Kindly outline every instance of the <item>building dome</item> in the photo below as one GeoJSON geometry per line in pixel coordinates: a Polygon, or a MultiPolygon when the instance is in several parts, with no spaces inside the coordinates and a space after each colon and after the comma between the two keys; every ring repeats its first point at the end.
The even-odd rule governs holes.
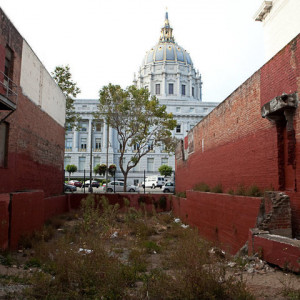
{"type": "Polygon", "coordinates": [[[134,77],[134,82],[138,88],[144,87],[149,89],[151,95],[155,95],[162,102],[166,100],[176,100],[180,101],[185,100],[202,101],[202,86],[201,76],[198,71],[195,70],[189,53],[182,47],[176,43],[173,34],[173,30],[169,23],[168,14],[166,11],[164,25],[161,29],[161,33],[158,43],[148,51],[144,57],[143,61],[138,73],[138,78],[134,77]]]}
{"type": "Polygon", "coordinates": [[[143,64],[148,64],[156,62],[157,63],[162,62],[160,63],[167,62],[176,62],[180,64],[183,64],[192,65],[192,62],[189,53],[180,46],[178,44],[169,42],[159,42],[159,43],[149,50],[146,54],[143,64]]]}

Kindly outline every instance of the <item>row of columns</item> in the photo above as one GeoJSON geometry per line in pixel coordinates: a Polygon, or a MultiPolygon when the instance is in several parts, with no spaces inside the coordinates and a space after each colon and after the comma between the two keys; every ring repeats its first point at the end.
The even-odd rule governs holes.
{"type": "MultiPolygon", "coordinates": [[[[88,133],[86,137],[87,139],[87,152],[89,152],[91,148],[91,138],[93,139],[93,143],[94,143],[95,137],[95,132],[93,132],[93,138],[92,135],[92,124],[93,120],[89,119],[88,129],[88,133]]],[[[104,121],[101,139],[101,150],[105,152],[106,151],[107,143],[107,126],[108,126],[104,121]]],[[[74,131],[73,134],[73,148],[76,153],[80,150],[80,142],[79,137],[81,136],[82,138],[82,133],[80,136],[80,131],[74,131]]],[[[112,128],[109,128],[109,150],[111,150],[114,145],[113,140],[114,136],[112,128]]]]}

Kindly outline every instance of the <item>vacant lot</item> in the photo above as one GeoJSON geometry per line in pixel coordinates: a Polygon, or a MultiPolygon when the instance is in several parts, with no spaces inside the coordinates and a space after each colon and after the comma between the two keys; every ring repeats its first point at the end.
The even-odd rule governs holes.
{"type": "Polygon", "coordinates": [[[0,298],[5,299],[300,299],[300,277],[293,274],[286,274],[267,265],[256,257],[250,258],[244,257],[232,258],[198,237],[197,231],[183,224],[169,213],[146,212],[142,202],[140,210],[131,209],[129,201],[124,199],[125,208],[120,211],[118,205],[110,206],[105,198],[99,199],[96,206],[93,196],[88,196],[83,202],[80,211],[50,220],[41,232],[23,238],[18,253],[1,253],[0,258],[0,298]]]}

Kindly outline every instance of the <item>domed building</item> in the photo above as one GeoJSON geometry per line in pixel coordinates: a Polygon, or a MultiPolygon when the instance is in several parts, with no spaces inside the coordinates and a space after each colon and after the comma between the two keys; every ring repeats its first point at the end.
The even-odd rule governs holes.
{"type": "MultiPolygon", "coordinates": [[[[166,105],[168,112],[172,112],[177,122],[177,126],[172,134],[177,138],[182,139],[191,128],[195,125],[215,107],[220,103],[214,102],[202,102],[202,86],[201,75],[194,68],[190,54],[182,47],[176,43],[173,34],[173,30],[170,25],[168,17],[168,13],[166,13],[165,20],[158,43],[145,54],[142,65],[138,71],[138,75],[134,80],[134,84],[139,88],[143,87],[149,89],[151,95],[155,95],[159,99],[160,103],[166,105]]],[[[80,131],[67,132],[65,151],[65,166],[68,164],[75,164],[79,170],[71,176],[75,178],[81,178],[88,176],[90,165],[90,153],[92,150],[92,168],[98,164],[102,163],[106,163],[106,154],[108,148],[108,164],[114,164],[118,165],[120,154],[120,146],[117,139],[117,135],[116,131],[110,128],[107,131],[107,125],[103,120],[95,124],[93,117],[93,112],[97,109],[98,99],[76,99],[74,102],[75,110],[80,114],[81,118],[80,131]],[[109,135],[109,142],[107,146],[107,132],[109,135]]],[[[138,165],[129,172],[127,184],[140,184],[144,179],[144,171],[146,176],[155,175],[159,175],[158,168],[164,164],[171,166],[175,170],[175,156],[165,152],[163,146],[159,147],[155,147],[145,156],[140,161],[138,165]]],[[[124,157],[124,163],[127,163],[131,158],[135,150],[127,148],[124,157]]],[[[117,168],[116,179],[122,179],[123,175],[117,168]]]]}
{"type": "Polygon", "coordinates": [[[142,66],[139,71],[137,83],[137,87],[147,87],[151,94],[155,94],[160,100],[185,100],[202,101],[202,88],[201,75],[195,71],[190,55],[186,50],[176,43],[173,34],[173,30],[170,26],[168,17],[168,13],[166,13],[165,22],[164,26],[161,30],[161,35],[158,43],[145,54],[142,66]]]}

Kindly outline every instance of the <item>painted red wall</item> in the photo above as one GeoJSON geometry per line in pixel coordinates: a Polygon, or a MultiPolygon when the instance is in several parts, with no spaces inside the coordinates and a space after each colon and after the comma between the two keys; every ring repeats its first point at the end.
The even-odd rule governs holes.
{"type": "MultiPolygon", "coordinates": [[[[170,201],[172,197],[171,195],[161,194],[150,194],[152,195],[144,194],[128,194],[109,193],[105,194],[95,194],[97,200],[101,199],[102,196],[106,197],[109,201],[110,204],[114,204],[118,203],[120,205],[120,209],[124,207],[124,197],[130,201],[130,207],[133,207],[137,209],[141,208],[141,205],[139,203],[139,198],[144,196],[145,201],[145,205],[147,210],[152,211],[152,206],[155,202],[159,202],[160,197],[166,197],[167,205],[166,209],[169,210],[170,208],[170,201]]],[[[71,209],[79,209],[81,204],[81,200],[88,196],[90,194],[81,194],[76,193],[76,194],[67,194],[69,204],[71,209]]]]}
{"type": "MultiPolygon", "coordinates": [[[[16,111],[5,120],[9,123],[8,144],[8,158],[6,167],[0,167],[0,193],[6,193],[24,190],[42,189],[47,197],[63,193],[63,168],[65,129],[55,121],[38,106],[22,94],[22,89],[18,88],[18,103],[16,111]]],[[[18,86],[20,82],[22,56],[23,38],[16,29],[0,8],[0,71],[4,71],[5,47],[9,46],[12,50],[14,54],[13,67],[13,80],[18,86]]]]}
{"type": "Polygon", "coordinates": [[[292,241],[285,238],[281,238],[275,237],[271,235],[266,234],[262,235],[253,235],[251,231],[249,233],[249,254],[259,253],[262,259],[270,263],[281,267],[282,268],[290,270],[294,272],[300,272],[300,263],[299,259],[300,255],[300,250],[299,241],[292,241]]]}
{"type": "MultiPolygon", "coordinates": [[[[294,148],[296,160],[295,168],[288,164],[288,155],[282,152],[280,141],[278,141],[276,125],[272,122],[261,117],[261,106],[284,93],[300,92],[300,34],[281,51],[239,87],[226,99],[198,124],[193,129],[194,150],[190,153],[186,149],[186,160],[179,159],[179,154],[176,159],[176,191],[181,192],[192,188],[195,184],[203,182],[213,187],[221,183],[225,192],[231,189],[236,190],[239,185],[247,187],[255,185],[262,189],[270,189],[281,190],[282,182],[279,164],[281,158],[285,169],[283,181],[285,192],[291,193],[292,219],[293,232],[295,236],[300,236],[300,202],[297,184],[300,180],[300,169],[298,165],[300,160],[300,113],[298,108],[295,113],[294,124],[296,143],[294,148]]],[[[286,145],[288,144],[287,135],[285,127],[282,137],[282,142],[286,145]]]]}
{"type": "MultiPolygon", "coordinates": [[[[35,231],[41,229],[45,221],[56,215],[59,215],[80,208],[81,200],[89,195],[87,194],[71,194],[49,197],[45,198],[44,192],[40,190],[6,194],[0,194],[0,249],[6,249],[9,247],[12,249],[17,249],[19,240],[23,236],[29,235],[35,231]]],[[[160,197],[166,197],[167,203],[167,211],[171,208],[169,203],[171,195],[159,194],[152,195],[134,194],[95,194],[97,201],[103,196],[107,197],[111,205],[112,204],[120,203],[120,209],[124,208],[124,198],[127,198],[130,202],[130,206],[140,210],[142,207],[139,203],[139,197],[145,197],[145,207],[147,211],[152,211],[154,202],[159,202],[160,197]]]]}
{"type": "Polygon", "coordinates": [[[10,195],[8,194],[0,194],[0,250],[6,249],[8,246],[8,241],[9,223],[9,207],[10,195]]]}
{"type": "Polygon", "coordinates": [[[201,236],[217,244],[230,253],[235,254],[245,243],[248,239],[249,228],[255,227],[261,201],[261,198],[245,197],[223,194],[207,193],[195,191],[187,191],[187,198],[183,198],[173,197],[172,204],[173,213],[183,221],[197,228],[201,236]]]}
{"type": "Polygon", "coordinates": [[[44,191],[31,191],[33,192],[11,193],[11,209],[10,232],[10,246],[13,250],[17,248],[19,239],[23,235],[29,234],[36,230],[40,229],[44,223],[44,191]]]}

